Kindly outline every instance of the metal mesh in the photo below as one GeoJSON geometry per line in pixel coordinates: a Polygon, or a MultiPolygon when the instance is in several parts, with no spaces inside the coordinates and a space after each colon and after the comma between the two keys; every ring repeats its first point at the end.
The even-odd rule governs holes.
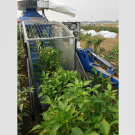
{"type": "Polygon", "coordinates": [[[36,39],[42,39],[40,38],[44,39],[43,38],[45,39],[50,38],[48,39],[53,38],[53,39],[57,38],[72,37],[74,37],[64,25],[58,22],[47,22],[45,21],[41,22],[29,21],[25,21],[24,23],[26,31],[26,35],[27,33],[26,38],[27,36],[28,40],[32,38],[33,40],[33,38],[36,39]]]}
{"type": "MultiPolygon", "coordinates": [[[[42,21],[44,22],[27,21],[23,21],[22,23],[23,27],[25,42],[26,40],[27,44],[31,44],[31,42],[37,41],[35,42],[36,44],[38,53],[40,53],[40,51],[39,51],[41,47],[52,47],[52,46],[56,49],[60,49],[63,53],[61,58],[62,66],[65,70],[74,70],[75,68],[74,56],[75,48],[75,38],[66,27],[66,26],[58,22],[50,22],[42,21]]],[[[29,46],[28,47],[29,49],[29,46]]]]}

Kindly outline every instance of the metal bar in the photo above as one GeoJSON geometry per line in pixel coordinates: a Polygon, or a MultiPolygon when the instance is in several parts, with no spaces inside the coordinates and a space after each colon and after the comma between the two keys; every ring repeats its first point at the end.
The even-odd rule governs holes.
{"type": "Polygon", "coordinates": [[[44,38],[34,38],[28,39],[27,37],[27,41],[32,41],[41,40],[45,40],[58,39],[62,39],[75,38],[75,37],[70,36],[68,37],[56,37],[44,38]]]}
{"type": "Polygon", "coordinates": [[[73,49],[73,57],[74,55],[73,60],[73,71],[75,71],[75,41],[76,39],[73,40],[73,46],[74,44],[73,49]]]}
{"type": "Polygon", "coordinates": [[[39,32],[37,33],[39,33],[38,36],[39,34],[43,39],[42,33],[40,34],[40,31],[37,25],[38,24],[34,24],[35,27],[36,25],[36,27],[39,32]]]}
{"type": "Polygon", "coordinates": [[[29,61],[29,64],[32,77],[32,83],[35,87],[36,85],[35,86],[34,74],[32,64],[30,52],[29,43],[27,40],[27,48],[29,61]]]}
{"type": "Polygon", "coordinates": [[[27,24],[28,31],[29,29],[29,35],[30,33],[32,37],[32,32],[31,34],[32,31],[30,26],[28,25],[27,24]]]}
{"type": "MultiPolygon", "coordinates": [[[[30,92],[30,96],[31,106],[31,115],[33,120],[35,120],[35,108],[34,101],[34,97],[32,92],[30,92]]],[[[29,59],[27,57],[27,67],[28,71],[29,85],[30,89],[32,85],[31,84],[31,78],[29,66],[29,59]]]]}
{"type": "Polygon", "coordinates": [[[23,20],[22,22],[24,34],[25,43],[28,39],[27,34],[24,22],[23,20]]]}
{"type": "Polygon", "coordinates": [[[35,33],[34,26],[33,25],[29,26],[31,27],[31,31],[33,35],[34,38],[34,31],[35,33]]]}

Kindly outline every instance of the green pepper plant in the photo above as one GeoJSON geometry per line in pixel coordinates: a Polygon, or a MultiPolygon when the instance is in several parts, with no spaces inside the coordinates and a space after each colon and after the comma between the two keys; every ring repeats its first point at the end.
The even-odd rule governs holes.
{"type": "Polygon", "coordinates": [[[42,113],[43,120],[40,124],[33,127],[30,132],[34,131],[34,133],[39,133],[39,135],[101,135],[99,134],[108,135],[114,135],[118,134],[118,105],[117,90],[112,90],[112,85],[107,81],[101,89],[103,81],[102,74],[99,81],[93,85],[93,89],[89,87],[89,83],[93,83],[93,80],[86,81],[81,79],[81,76],[76,72],[63,70],[60,65],[60,61],[53,61],[57,63],[50,62],[56,58],[51,56],[61,55],[60,51],[54,53],[53,48],[47,48],[42,50],[40,56],[41,62],[40,60],[42,66],[44,70],[42,74],[42,83],[39,87],[40,92],[37,97],[42,97],[41,104],[48,104],[49,106],[48,110],[42,113]],[[42,53],[43,50],[43,54],[42,53]]]}
{"type": "Polygon", "coordinates": [[[62,51],[58,50],[56,50],[51,47],[52,48],[41,48],[40,51],[39,57],[41,66],[43,71],[47,72],[45,71],[49,70],[50,71],[55,71],[59,66],[60,68],[61,63],[60,58],[62,55],[62,51]]]}

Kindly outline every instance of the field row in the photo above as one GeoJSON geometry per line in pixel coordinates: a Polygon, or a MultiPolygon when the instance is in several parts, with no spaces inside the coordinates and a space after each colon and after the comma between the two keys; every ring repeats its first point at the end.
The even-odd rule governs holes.
{"type": "MultiPolygon", "coordinates": [[[[95,26],[101,27],[99,26],[108,27],[119,27],[119,23],[95,23],[95,26]]],[[[81,23],[81,26],[88,26],[88,23],[81,23]]]]}
{"type": "Polygon", "coordinates": [[[88,30],[95,30],[96,32],[103,31],[107,31],[105,30],[112,32],[119,33],[119,29],[115,27],[107,27],[99,26],[101,27],[95,26],[81,26],[81,29],[88,30]]]}

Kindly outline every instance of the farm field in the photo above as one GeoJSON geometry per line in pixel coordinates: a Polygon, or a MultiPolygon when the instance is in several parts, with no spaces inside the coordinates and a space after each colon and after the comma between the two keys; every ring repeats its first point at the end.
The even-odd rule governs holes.
{"type": "MultiPolygon", "coordinates": [[[[109,56],[109,53],[111,57],[110,51],[116,48],[117,50],[119,47],[119,33],[116,38],[105,38],[105,39],[100,45],[100,46],[99,48],[98,46],[97,53],[100,53],[100,48],[102,49],[103,47],[105,50],[104,52],[103,50],[101,54],[105,56],[108,54],[109,56]]],[[[117,65],[119,65],[119,60],[117,59],[114,60],[114,59],[110,57],[109,60],[113,62],[117,65]]],[[[80,42],[80,46],[84,49],[86,48],[85,42],[81,40],[80,42]]],[[[99,36],[99,38],[104,38],[101,36],[99,36]]],[[[95,37],[90,37],[93,39],[95,39],[95,37]]],[[[91,48],[94,49],[93,45],[91,48]]]]}
{"type": "MultiPolygon", "coordinates": [[[[84,48],[88,48],[91,47],[94,51],[94,45],[96,48],[95,47],[96,54],[100,55],[100,54],[104,56],[104,57],[107,61],[112,62],[116,64],[117,68],[119,67],[119,36],[118,27],[117,29],[113,28],[105,27],[104,32],[107,28],[108,32],[110,28],[110,32],[114,32],[118,34],[117,35],[116,38],[105,38],[101,36],[93,36],[92,38],[92,36],[88,34],[84,35],[81,32],[80,40],[81,38],[80,42],[80,46],[84,49],[84,48]],[[99,41],[98,42],[97,46],[94,42],[97,41],[95,42],[99,41]]],[[[86,31],[93,30],[93,29],[97,32],[99,32],[101,28],[99,26],[99,30],[96,26],[82,26],[80,27],[86,31]],[[96,31],[97,30],[99,31],[96,31]]]]}
{"type": "MultiPolygon", "coordinates": [[[[41,64],[42,69],[36,68],[38,69],[34,71],[34,75],[37,82],[41,82],[41,85],[37,86],[39,90],[38,97],[44,96],[42,98],[42,104],[49,104],[49,109],[41,114],[38,110],[36,106],[35,107],[36,120],[34,122],[31,117],[31,113],[30,98],[29,93],[33,91],[33,87],[29,88],[28,77],[27,58],[23,56],[27,54],[26,53],[23,48],[21,39],[18,34],[18,80],[19,84],[17,89],[18,93],[17,97],[18,97],[18,135],[56,135],[102,135],[118,135],[118,103],[119,105],[118,89],[113,89],[109,79],[104,77],[101,74],[99,80],[96,76],[87,81],[81,78],[80,74],[76,72],[65,70],[62,68],[60,58],[63,52],[59,50],[55,50],[53,47],[49,48],[45,48],[40,46],[42,42],[37,42],[37,44],[41,47],[39,55],[39,64],[36,60],[32,65],[33,67],[37,67],[41,64]],[[41,71],[42,77],[38,79],[38,71],[41,71]],[[92,83],[92,88],[89,87],[89,83],[92,83]]],[[[118,63],[118,40],[119,36],[117,35],[116,39],[112,41],[111,39],[105,39],[102,37],[92,37],[89,35],[85,36],[81,35],[81,48],[87,48],[92,46],[93,50],[97,54],[103,54],[107,58],[112,61],[118,63]]],[[[37,51],[30,44],[31,49],[37,51]]]]}
{"type": "MultiPolygon", "coordinates": [[[[101,27],[99,26],[108,27],[119,27],[119,23],[95,23],[95,26],[101,27]]],[[[88,26],[88,24],[86,23],[81,23],[81,26],[88,26]]]]}

